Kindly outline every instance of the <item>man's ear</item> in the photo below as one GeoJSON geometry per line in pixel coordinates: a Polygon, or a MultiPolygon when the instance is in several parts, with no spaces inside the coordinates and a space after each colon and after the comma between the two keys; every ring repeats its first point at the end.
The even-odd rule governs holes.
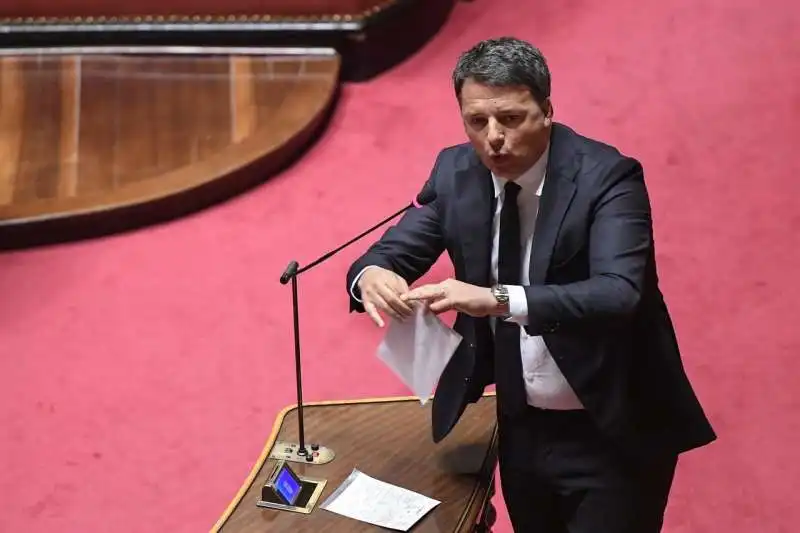
{"type": "Polygon", "coordinates": [[[548,97],[544,102],[543,106],[544,110],[545,117],[544,122],[545,126],[550,126],[552,122],[553,114],[554,112],[552,102],[548,97]]]}

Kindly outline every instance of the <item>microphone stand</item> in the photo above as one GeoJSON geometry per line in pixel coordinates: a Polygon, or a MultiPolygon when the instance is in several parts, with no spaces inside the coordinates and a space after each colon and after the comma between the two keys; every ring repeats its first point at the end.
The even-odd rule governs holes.
{"type": "Polygon", "coordinates": [[[301,274],[323,262],[350,245],[399,216],[416,205],[412,203],[378,223],[344,244],[302,267],[296,260],[291,261],[280,277],[280,283],[284,285],[291,281],[292,292],[294,343],[299,443],[295,443],[279,441],[274,444],[271,455],[272,459],[315,464],[325,464],[333,460],[335,455],[332,449],[312,443],[309,450],[306,446],[304,428],[302,389],[302,377],[299,320],[298,287],[297,277],[301,274]]]}

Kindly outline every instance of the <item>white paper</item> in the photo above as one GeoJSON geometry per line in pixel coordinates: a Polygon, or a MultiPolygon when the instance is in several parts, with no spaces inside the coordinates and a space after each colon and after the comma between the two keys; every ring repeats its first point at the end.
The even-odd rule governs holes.
{"type": "Polygon", "coordinates": [[[321,508],[334,513],[381,527],[402,531],[407,531],[429,512],[441,502],[412,491],[373,478],[355,469],[350,475],[322,504],[321,508]]]}
{"type": "Polygon", "coordinates": [[[448,326],[435,314],[431,312],[423,305],[418,305],[413,316],[401,321],[391,321],[384,339],[378,347],[377,355],[420,400],[423,405],[428,401],[443,371],[462,339],[461,335],[448,326]]]}

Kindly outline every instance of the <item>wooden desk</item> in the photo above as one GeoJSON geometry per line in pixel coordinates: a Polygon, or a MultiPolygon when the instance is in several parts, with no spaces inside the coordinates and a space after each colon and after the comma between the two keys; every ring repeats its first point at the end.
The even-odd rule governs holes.
{"type": "Polygon", "coordinates": [[[331,448],[337,455],[332,462],[323,465],[289,464],[301,476],[326,479],[327,484],[315,509],[309,515],[259,508],[256,504],[267,476],[276,463],[269,457],[274,441],[297,441],[296,407],[289,408],[279,415],[272,434],[261,455],[236,497],[214,527],[211,533],[279,533],[374,532],[382,529],[323,510],[319,506],[346,478],[354,468],[380,480],[413,490],[442,502],[413,528],[414,533],[460,533],[489,531],[496,515],[489,501],[493,492],[493,476],[497,459],[497,439],[494,394],[487,394],[478,404],[470,405],[451,434],[438,445],[432,442],[430,423],[430,403],[422,408],[416,398],[395,398],[329,403],[304,404],[304,416],[307,444],[318,443],[331,448]]]}

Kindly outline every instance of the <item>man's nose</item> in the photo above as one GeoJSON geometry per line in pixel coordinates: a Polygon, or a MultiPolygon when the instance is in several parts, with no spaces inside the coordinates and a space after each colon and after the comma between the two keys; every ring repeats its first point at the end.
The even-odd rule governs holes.
{"type": "Polygon", "coordinates": [[[494,120],[490,120],[488,127],[488,141],[492,150],[496,152],[500,150],[503,146],[504,142],[504,133],[502,129],[498,123],[494,120]]]}

